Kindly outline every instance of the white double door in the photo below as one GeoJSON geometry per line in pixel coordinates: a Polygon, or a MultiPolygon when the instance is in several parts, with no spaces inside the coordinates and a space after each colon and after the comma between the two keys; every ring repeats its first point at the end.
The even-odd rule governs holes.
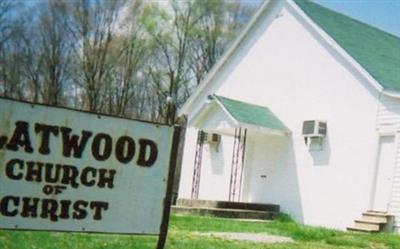
{"type": "Polygon", "coordinates": [[[396,149],[395,142],[396,140],[394,135],[389,135],[387,136],[381,136],[379,140],[379,145],[376,171],[374,192],[372,204],[372,210],[376,211],[380,211],[387,212],[390,201],[392,189],[394,171],[396,155],[396,149]]]}

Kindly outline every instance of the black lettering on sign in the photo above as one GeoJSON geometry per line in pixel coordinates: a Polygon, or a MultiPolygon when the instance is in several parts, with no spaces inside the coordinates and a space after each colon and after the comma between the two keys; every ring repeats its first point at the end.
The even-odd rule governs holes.
{"type": "Polygon", "coordinates": [[[63,165],[63,176],[60,183],[72,186],[73,188],[77,188],[79,185],[77,182],[78,174],[79,176],[79,171],[77,167],[76,166],[68,165],[63,165]]]}
{"type": "Polygon", "coordinates": [[[52,199],[42,199],[42,211],[40,217],[44,219],[50,218],[49,219],[52,221],[57,221],[58,219],[58,217],[56,213],[58,208],[58,204],[56,200],[52,199]]]}
{"type": "Polygon", "coordinates": [[[14,196],[4,196],[0,201],[0,212],[3,216],[12,217],[16,216],[18,213],[19,198],[14,196]],[[10,203],[13,202],[13,204],[10,203]],[[13,205],[14,207],[11,206],[13,205]]]}
{"type": "Polygon", "coordinates": [[[52,185],[46,185],[42,188],[42,192],[47,195],[50,195],[54,193],[54,186],[52,185]]]}
{"type": "Polygon", "coordinates": [[[50,154],[51,150],[50,149],[50,135],[53,134],[54,136],[58,136],[59,130],[58,126],[47,125],[45,124],[36,123],[35,126],[35,132],[37,133],[41,133],[41,143],[38,151],[39,151],[41,154],[46,155],[50,154]]]}
{"type": "Polygon", "coordinates": [[[23,206],[22,204],[22,209],[21,216],[24,217],[37,217],[38,215],[38,206],[39,198],[37,198],[23,197],[22,200],[23,206]],[[32,200],[32,205],[31,203],[32,200]]]}
{"type": "Polygon", "coordinates": [[[72,203],[70,200],[61,200],[60,203],[60,211],[59,218],[64,219],[68,219],[70,218],[69,214],[69,210],[72,203]]]}
{"type": "Polygon", "coordinates": [[[95,211],[94,212],[93,219],[96,220],[101,220],[102,218],[102,210],[108,210],[109,204],[106,202],[97,201],[93,201],[92,203],[91,201],[90,208],[95,211]]]}
{"type": "Polygon", "coordinates": [[[0,136],[0,149],[4,148],[3,147],[6,143],[8,138],[5,136],[0,136]]]}
{"type": "Polygon", "coordinates": [[[62,168],[62,166],[63,165],[59,164],[54,165],[53,163],[45,163],[45,182],[50,183],[56,183],[59,181],[60,177],[60,172],[62,168]]]}
{"type": "Polygon", "coordinates": [[[85,208],[88,206],[88,202],[87,201],[79,200],[75,202],[73,206],[74,211],[73,214],[73,219],[79,219],[77,220],[85,219],[87,215],[87,212],[85,208]]]}
{"type": "Polygon", "coordinates": [[[8,150],[16,151],[20,148],[18,147],[23,147],[26,153],[32,153],[33,151],[29,134],[29,125],[27,122],[21,121],[17,121],[15,124],[16,127],[14,131],[13,135],[10,140],[6,146],[8,150]]]}
{"type": "Polygon", "coordinates": [[[19,166],[18,167],[21,171],[24,167],[24,161],[23,161],[19,159],[13,159],[6,163],[6,165],[5,172],[7,177],[13,180],[18,180],[22,179],[23,175],[23,172],[15,173],[14,167],[15,169],[15,166],[19,166]]]}
{"type": "Polygon", "coordinates": [[[27,167],[26,172],[25,180],[28,181],[32,181],[41,182],[42,180],[42,173],[43,163],[39,162],[27,161],[29,162],[26,162],[27,167]]]}
{"type": "Polygon", "coordinates": [[[118,161],[122,163],[127,163],[131,161],[134,156],[135,152],[135,144],[134,140],[130,137],[126,136],[123,136],[119,138],[116,143],[116,149],[115,154],[118,161]],[[126,154],[125,152],[126,150],[126,154]]]}
{"type": "Polygon", "coordinates": [[[91,209],[93,216],[89,218],[95,220],[101,220],[105,211],[109,210],[109,203],[102,201],[92,201],[90,202],[82,200],[73,201],[71,200],[43,199],[28,197],[24,197],[10,196],[0,197],[0,220],[2,216],[11,217],[15,217],[19,215],[23,218],[37,218],[46,219],[55,222],[61,219],[70,219],[81,220],[87,218],[91,209]]]}
{"type": "Polygon", "coordinates": [[[87,167],[83,169],[82,170],[82,174],[81,172],[80,180],[82,184],[83,185],[89,187],[93,186],[97,183],[96,182],[95,178],[97,174],[97,169],[92,167],[87,167]],[[89,174],[91,175],[89,178],[89,174]]]}
{"type": "Polygon", "coordinates": [[[148,167],[152,166],[155,162],[157,158],[158,154],[158,149],[156,144],[154,141],[146,139],[140,139],[139,142],[140,146],[140,150],[137,163],[140,166],[144,167],[148,167]]]}
{"type": "Polygon", "coordinates": [[[72,150],[73,152],[73,157],[77,158],[81,158],[84,150],[89,138],[91,137],[92,133],[93,132],[83,130],[81,133],[81,136],[75,135],[76,134],[71,135],[71,133],[72,129],[67,127],[60,127],[60,130],[62,134],[63,146],[63,156],[66,157],[71,157],[72,150]]]}
{"type": "Polygon", "coordinates": [[[92,144],[92,154],[96,160],[101,161],[107,160],[110,156],[112,152],[112,139],[110,135],[103,133],[98,133],[94,138],[92,144]],[[100,151],[102,146],[101,145],[103,142],[103,148],[102,152],[100,151]]]}
{"type": "Polygon", "coordinates": [[[114,187],[113,180],[114,182],[114,177],[116,173],[116,170],[99,169],[99,180],[97,186],[101,188],[104,188],[107,184],[108,188],[112,188],[114,187]]]}

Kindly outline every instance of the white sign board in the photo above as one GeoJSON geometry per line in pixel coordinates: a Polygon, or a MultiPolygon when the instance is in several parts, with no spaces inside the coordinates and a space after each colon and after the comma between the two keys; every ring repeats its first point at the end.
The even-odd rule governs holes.
{"type": "Polygon", "coordinates": [[[163,201],[166,195],[168,173],[173,135],[173,127],[64,109],[0,99],[0,228],[17,229],[105,232],[116,233],[159,234],[163,211],[163,201]]]}

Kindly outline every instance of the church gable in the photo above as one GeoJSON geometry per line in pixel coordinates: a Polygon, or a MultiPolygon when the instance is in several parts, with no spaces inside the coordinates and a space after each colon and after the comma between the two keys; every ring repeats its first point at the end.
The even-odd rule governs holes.
{"type": "MultiPolygon", "coordinates": [[[[188,108],[196,102],[197,107],[207,95],[215,93],[225,95],[219,89],[226,87],[222,85],[231,84],[229,79],[232,72],[244,82],[249,81],[254,85],[255,81],[235,68],[243,68],[250,74],[261,66],[267,70],[279,71],[284,75],[289,68],[280,65],[282,61],[287,60],[295,61],[300,59],[299,67],[305,66],[311,58],[314,64],[321,63],[317,55],[311,53],[299,54],[292,56],[282,53],[282,49],[306,50],[310,39],[294,34],[293,26],[288,20],[294,17],[303,30],[308,32],[310,37],[326,50],[324,56],[330,56],[354,75],[358,82],[362,82],[364,86],[380,91],[384,90],[395,91],[400,88],[399,74],[396,68],[400,66],[400,58],[397,54],[400,49],[400,39],[394,36],[318,5],[304,1],[291,1],[275,3],[266,1],[250,25],[254,28],[247,28],[241,39],[240,44],[225,55],[218,64],[199,88],[181,109],[180,114],[188,113],[188,108]],[[263,43],[274,43],[281,48],[267,50],[263,48],[257,50],[261,39],[263,43]],[[245,59],[252,53],[256,53],[252,59],[251,65],[245,65],[245,59]],[[275,57],[276,63],[266,64],[265,57],[275,57]],[[274,32],[273,36],[277,39],[281,36],[283,42],[270,40],[270,32],[274,32]],[[291,36],[292,40],[291,44],[286,39],[291,36]],[[268,6],[275,4],[274,8],[268,6]]],[[[316,69],[319,74],[325,73],[326,77],[330,77],[327,64],[321,69],[316,69]]],[[[246,90],[242,96],[246,96],[246,90]]],[[[249,100],[244,97],[244,101],[249,100]]]]}

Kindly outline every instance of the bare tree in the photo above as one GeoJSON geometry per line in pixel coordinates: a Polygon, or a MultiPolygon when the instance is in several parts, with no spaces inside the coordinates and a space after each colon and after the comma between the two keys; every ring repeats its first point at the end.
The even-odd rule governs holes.
{"type": "Polygon", "coordinates": [[[2,48],[2,44],[8,40],[12,33],[13,25],[13,18],[12,16],[13,12],[17,6],[16,2],[12,0],[3,0],[1,1],[0,2],[0,49],[2,48]]]}
{"type": "Polygon", "coordinates": [[[22,74],[20,65],[22,60],[20,51],[19,47],[15,46],[16,42],[11,42],[13,39],[10,38],[8,42],[4,44],[2,49],[0,52],[0,91],[2,96],[11,98],[20,99],[24,99],[24,89],[22,79],[22,74]]]}
{"type": "Polygon", "coordinates": [[[21,79],[21,73],[19,65],[20,65],[21,57],[20,48],[19,48],[16,35],[20,26],[16,19],[18,16],[17,10],[18,4],[14,1],[3,0],[5,1],[0,1],[0,93],[2,96],[14,98],[23,99],[24,95],[21,79]]]}
{"type": "Polygon", "coordinates": [[[49,1],[41,6],[40,7],[38,26],[38,30],[40,54],[42,68],[42,75],[43,81],[42,94],[43,102],[52,105],[58,105],[62,104],[64,92],[65,83],[68,79],[68,65],[70,64],[71,56],[71,40],[72,36],[68,33],[69,17],[67,11],[67,5],[62,1],[49,1]]]}
{"type": "Polygon", "coordinates": [[[176,109],[183,104],[193,90],[194,86],[198,85],[205,75],[211,68],[224,51],[228,43],[249,18],[254,8],[246,8],[237,2],[216,0],[188,1],[170,0],[170,8],[161,7],[154,5],[148,7],[143,18],[146,29],[158,48],[154,53],[152,66],[148,73],[152,75],[152,81],[158,92],[158,115],[157,120],[173,123],[176,109]]]}
{"type": "Polygon", "coordinates": [[[18,42],[20,47],[22,48],[22,55],[20,65],[22,71],[26,82],[26,86],[28,91],[27,99],[36,103],[42,102],[42,77],[42,58],[40,50],[37,44],[40,44],[39,37],[37,34],[37,23],[32,15],[27,14],[20,19],[21,23],[20,28],[18,34],[18,39],[14,42],[18,42]]]}
{"type": "Polygon", "coordinates": [[[254,9],[230,0],[189,0],[185,1],[170,0],[168,5],[159,5],[155,2],[140,0],[131,1],[123,0],[43,0],[28,4],[22,1],[18,7],[26,7],[17,9],[14,0],[2,0],[0,4],[0,95],[46,103],[53,105],[67,105],[92,111],[109,113],[121,116],[145,119],[161,122],[173,123],[176,110],[184,102],[225,50],[226,46],[251,15],[254,9]]]}
{"type": "Polygon", "coordinates": [[[141,117],[145,101],[140,94],[143,94],[146,77],[143,72],[147,64],[148,59],[150,55],[150,51],[148,39],[144,33],[140,21],[144,5],[142,1],[136,1],[129,5],[125,6],[126,9],[122,12],[127,16],[120,23],[120,30],[113,41],[110,48],[110,60],[113,64],[112,68],[109,72],[107,91],[108,112],[122,116],[141,117]]]}
{"type": "Polygon", "coordinates": [[[182,92],[188,85],[190,81],[190,69],[187,63],[189,52],[189,43],[192,29],[200,17],[194,10],[194,1],[174,1],[169,2],[171,3],[171,10],[165,10],[153,5],[148,8],[145,16],[144,23],[149,34],[153,39],[159,50],[154,55],[154,65],[158,66],[158,70],[149,70],[149,73],[154,75],[152,77],[159,90],[158,95],[162,98],[159,98],[158,104],[159,115],[158,119],[161,121],[163,119],[168,123],[173,123],[177,104],[182,101],[182,92]]]}
{"type": "Polygon", "coordinates": [[[108,83],[105,80],[109,72],[112,68],[113,64],[109,63],[110,45],[116,32],[117,18],[123,5],[123,1],[112,0],[108,1],[96,1],[83,0],[73,3],[72,10],[72,15],[74,19],[74,23],[72,30],[78,43],[75,47],[77,58],[80,62],[80,69],[83,75],[76,80],[80,80],[86,99],[85,108],[91,111],[102,111],[106,103],[103,101],[105,85],[108,83]]]}
{"type": "Polygon", "coordinates": [[[255,6],[243,4],[239,1],[228,1],[204,0],[200,2],[196,2],[196,8],[203,14],[201,19],[194,28],[191,43],[191,50],[190,65],[196,81],[196,85],[198,85],[207,73],[216,62],[220,56],[224,53],[227,46],[247,22],[255,11],[255,6]]]}

